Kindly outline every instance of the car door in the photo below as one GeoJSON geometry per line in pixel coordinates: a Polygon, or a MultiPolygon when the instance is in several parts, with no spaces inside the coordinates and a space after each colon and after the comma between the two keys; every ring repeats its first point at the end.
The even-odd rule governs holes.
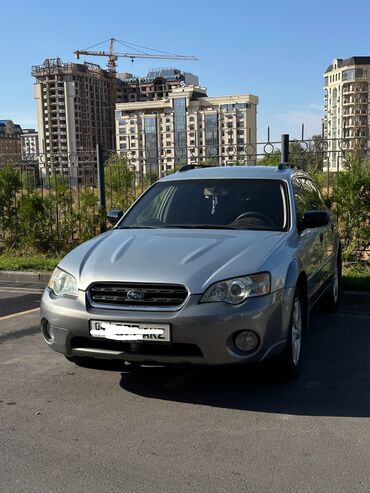
{"type": "Polygon", "coordinates": [[[333,269],[332,265],[333,256],[335,253],[335,231],[336,227],[335,222],[335,218],[328,209],[318,189],[313,181],[308,179],[306,182],[305,186],[311,189],[314,206],[318,208],[317,210],[324,210],[328,212],[330,217],[330,221],[328,225],[320,228],[323,235],[323,254],[321,270],[322,272],[323,282],[327,281],[331,275],[333,269]]]}
{"type": "Polygon", "coordinates": [[[299,233],[299,255],[307,274],[308,282],[308,294],[310,299],[312,299],[324,282],[325,278],[323,267],[325,263],[325,240],[327,227],[310,228],[301,230],[300,224],[303,218],[304,212],[315,210],[322,210],[323,206],[321,200],[313,186],[313,182],[305,176],[299,176],[294,178],[292,182],[294,191],[297,217],[297,226],[299,233]]]}

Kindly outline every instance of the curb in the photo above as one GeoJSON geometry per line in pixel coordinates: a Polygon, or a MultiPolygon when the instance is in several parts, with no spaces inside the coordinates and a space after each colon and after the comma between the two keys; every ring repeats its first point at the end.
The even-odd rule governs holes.
{"type": "Polygon", "coordinates": [[[38,283],[43,285],[43,286],[47,284],[50,278],[51,273],[47,272],[34,272],[12,271],[0,271],[0,281],[7,281],[17,283],[38,283]]]}

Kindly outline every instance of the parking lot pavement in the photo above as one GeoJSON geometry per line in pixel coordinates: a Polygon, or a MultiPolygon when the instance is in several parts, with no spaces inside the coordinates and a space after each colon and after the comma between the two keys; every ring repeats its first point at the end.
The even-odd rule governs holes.
{"type": "Polygon", "coordinates": [[[40,284],[24,283],[0,282],[0,321],[10,318],[16,313],[33,310],[36,311],[40,304],[40,300],[42,292],[42,288],[40,284]]]}
{"type": "Polygon", "coordinates": [[[192,492],[197,491],[234,492],[370,492],[370,317],[362,312],[330,315],[313,313],[306,342],[305,361],[300,377],[293,382],[283,383],[275,380],[269,371],[262,367],[214,368],[175,368],[145,367],[133,370],[129,367],[98,369],[81,368],[69,363],[63,356],[49,350],[39,334],[37,312],[31,312],[0,321],[0,468],[1,488],[7,492],[102,492],[192,492]]]}

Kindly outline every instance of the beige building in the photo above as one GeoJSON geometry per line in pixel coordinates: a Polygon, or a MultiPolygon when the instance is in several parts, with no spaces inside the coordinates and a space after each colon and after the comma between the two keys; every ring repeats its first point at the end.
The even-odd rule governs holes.
{"type": "Polygon", "coordinates": [[[127,156],[130,162],[136,166],[138,172],[141,168],[144,173],[152,172],[161,174],[179,165],[209,161],[219,164],[230,164],[240,161],[255,164],[255,156],[248,157],[248,143],[256,143],[256,118],[258,98],[248,94],[231,96],[207,97],[205,88],[193,85],[172,88],[165,98],[149,101],[118,103],[116,107],[116,146],[119,151],[127,156]]]}
{"type": "Polygon", "coordinates": [[[22,130],[20,124],[14,124],[12,120],[0,120],[0,165],[9,162],[15,162],[21,160],[21,138],[22,130]]]}
{"type": "Polygon", "coordinates": [[[328,161],[329,169],[335,170],[343,166],[343,150],[347,148],[352,149],[359,145],[363,148],[368,146],[369,128],[370,123],[369,118],[370,57],[355,56],[347,59],[334,59],[332,63],[327,69],[324,75],[324,108],[325,112],[323,122],[325,138],[330,139],[328,143],[328,161]]]}
{"type": "Polygon", "coordinates": [[[37,110],[39,150],[44,155],[41,162],[49,161],[84,151],[94,152],[96,144],[101,143],[107,150],[114,147],[114,114],[116,79],[111,73],[94,64],[88,63],[79,64],[75,63],[63,63],[59,58],[45,60],[44,64],[32,67],[32,74],[36,79],[34,86],[34,93],[37,110]]]}

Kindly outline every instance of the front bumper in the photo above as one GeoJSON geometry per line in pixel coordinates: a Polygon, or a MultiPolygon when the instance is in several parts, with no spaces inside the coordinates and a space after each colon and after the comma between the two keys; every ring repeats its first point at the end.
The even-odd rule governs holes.
{"type": "Polygon", "coordinates": [[[199,303],[200,295],[191,295],[184,306],[179,311],[139,311],[98,309],[90,307],[86,299],[86,292],[80,291],[78,300],[63,298],[53,298],[47,287],[41,300],[41,324],[49,323],[54,332],[54,342],[48,342],[51,348],[68,356],[86,356],[98,358],[155,363],[183,363],[216,365],[259,361],[282,350],[287,337],[293,290],[288,288],[263,296],[249,299],[241,305],[232,305],[224,303],[199,303]],[[90,320],[125,322],[158,323],[171,324],[171,343],[148,343],[132,344],[98,339],[90,337],[90,320]],[[233,345],[233,336],[236,332],[247,329],[254,330],[260,337],[260,346],[253,353],[242,353],[233,345]]]}

